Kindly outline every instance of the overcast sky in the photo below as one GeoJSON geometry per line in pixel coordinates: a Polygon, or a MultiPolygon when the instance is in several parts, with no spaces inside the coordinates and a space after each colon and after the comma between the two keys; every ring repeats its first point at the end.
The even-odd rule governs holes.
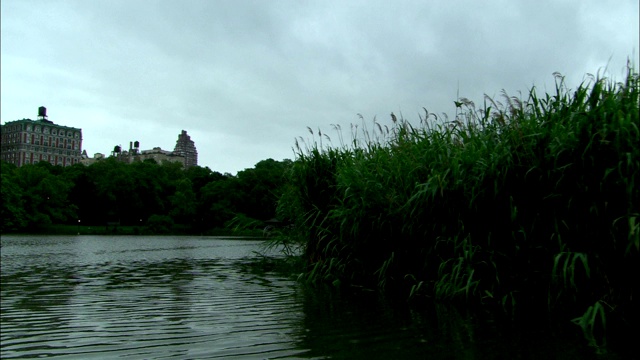
{"type": "Polygon", "coordinates": [[[51,122],[83,129],[83,148],[92,156],[97,152],[109,154],[115,145],[129,146],[130,141],[140,141],[142,150],[158,147],[172,151],[181,130],[186,130],[196,144],[200,166],[234,174],[265,159],[293,159],[295,137],[309,138],[307,128],[320,129],[338,142],[330,124],[341,124],[345,138],[350,138],[350,124],[361,122],[357,115],[387,123],[391,112],[418,123],[423,106],[431,112],[454,115],[456,96],[468,98],[481,106],[484,95],[499,96],[502,88],[514,96],[535,86],[541,91],[553,89],[553,71],[565,74],[568,85],[574,87],[589,73],[601,72],[618,81],[623,80],[628,58],[638,67],[639,15],[638,0],[494,1],[351,1],[90,0],[1,0],[1,122],[36,117],[38,106],[46,105],[51,122]]]}

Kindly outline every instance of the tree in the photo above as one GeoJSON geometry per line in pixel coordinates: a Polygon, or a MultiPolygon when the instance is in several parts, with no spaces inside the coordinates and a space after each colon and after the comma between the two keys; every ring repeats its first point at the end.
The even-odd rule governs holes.
{"type": "Polygon", "coordinates": [[[82,164],[76,164],[65,168],[61,176],[65,179],[73,184],[69,193],[69,201],[78,208],[78,219],[82,219],[82,223],[88,225],[102,225],[104,221],[104,217],[100,215],[100,204],[97,200],[97,196],[98,192],[96,184],[93,180],[93,175],[94,168],[90,166],[88,167],[82,164]]]}
{"type": "Polygon", "coordinates": [[[97,217],[101,223],[109,222],[132,221],[128,216],[132,212],[131,207],[134,192],[132,191],[134,183],[133,179],[130,175],[130,169],[128,165],[112,157],[95,163],[90,166],[92,171],[92,180],[96,188],[97,217]]]}
{"type": "Polygon", "coordinates": [[[244,194],[242,202],[238,204],[238,211],[250,217],[261,220],[266,220],[276,217],[276,212],[277,202],[282,194],[282,190],[286,180],[284,176],[291,163],[288,159],[281,162],[271,159],[267,159],[257,163],[253,169],[248,169],[238,172],[238,180],[240,188],[240,192],[244,194]]]}
{"type": "Polygon", "coordinates": [[[218,227],[222,227],[228,221],[232,219],[237,212],[237,204],[241,202],[241,196],[236,178],[231,176],[227,176],[220,180],[211,182],[201,188],[201,212],[203,221],[209,228],[218,227]]]}
{"type": "Polygon", "coordinates": [[[0,225],[0,232],[14,231],[22,229],[27,226],[28,221],[22,197],[22,190],[19,185],[15,182],[15,178],[14,173],[16,166],[3,161],[1,165],[0,184],[1,188],[0,225]]]}
{"type": "Polygon", "coordinates": [[[169,216],[163,215],[158,215],[154,214],[149,217],[146,227],[146,231],[152,234],[165,234],[170,233],[173,226],[173,221],[169,216]]]}
{"type": "Polygon", "coordinates": [[[69,192],[73,184],[69,181],[61,177],[51,174],[46,166],[41,166],[28,164],[14,170],[16,182],[22,192],[21,196],[23,207],[27,216],[27,227],[37,228],[48,225],[54,222],[64,222],[68,219],[76,219],[76,207],[69,202],[68,197],[69,192]]]}
{"type": "Polygon", "coordinates": [[[183,224],[192,223],[195,215],[196,215],[196,197],[192,187],[191,181],[188,179],[181,179],[176,186],[176,191],[169,199],[171,206],[170,215],[176,223],[183,224]]]}

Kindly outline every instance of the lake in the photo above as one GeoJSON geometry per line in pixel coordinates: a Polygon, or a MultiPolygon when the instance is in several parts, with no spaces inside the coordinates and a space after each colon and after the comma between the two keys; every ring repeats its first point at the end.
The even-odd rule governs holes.
{"type": "Polygon", "coordinates": [[[376,292],[368,291],[339,292],[328,288],[315,288],[296,282],[294,277],[259,266],[263,240],[224,237],[80,236],[18,236],[2,235],[1,240],[1,359],[57,357],[71,359],[211,359],[215,358],[262,359],[294,358],[373,359],[567,359],[596,357],[574,333],[566,334],[508,329],[486,320],[481,321],[444,306],[427,306],[419,310],[400,301],[386,299],[376,292]]]}

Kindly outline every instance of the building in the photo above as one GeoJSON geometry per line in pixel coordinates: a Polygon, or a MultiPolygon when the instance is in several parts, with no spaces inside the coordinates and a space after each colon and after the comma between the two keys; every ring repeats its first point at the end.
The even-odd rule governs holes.
{"type": "Polygon", "coordinates": [[[121,145],[116,145],[112,151],[111,156],[115,157],[121,161],[128,163],[150,159],[154,160],[158,163],[165,161],[181,163],[185,169],[192,166],[197,166],[197,151],[194,143],[190,138],[186,131],[182,130],[178,137],[174,151],[163,150],[159,146],[149,150],[140,150],[140,141],[129,142],[129,150],[124,150],[121,145]]]}
{"type": "Polygon", "coordinates": [[[192,166],[197,166],[197,156],[198,156],[194,141],[192,141],[190,137],[185,130],[182,130],[181,135],[180,133],[174,149],[174,153],[183,156],[185,160],[184,165],[185,169],[192,166]]]}
{"type": "Polygon", "coordinates": [[[139,161],[144,161],[148,159],[153,159],[156,163],[160,164],[165,161],[172,162],[176,162],[182,164],[185,168],[185,157],[172,151],[164,150],[159,147],[155,147],[149,150],[139,150],[140,143],[137,141],[133,142],[130,142],[129,150],[122,150],[122,147],[118,145],[114,147],[111,155],[121,161],[127,163],[131,163],[139,161]]]}
{"type": "Polygon", "coordinates": [[[55,124],[48,120],[45,107],[41,106],[38,110],[37,120],[26,119],[11,121],[1,126],[0,135],[0,159],[18,166],[45,161],[55,165],[68,166],[79,163],[82,158],[82,129],[55,124]]]}
{"type": "Polygon", "coordinates": [[[100,153],[95,153],[93,158],[90,158],[87,153],[84,149],[82,153],[82,158],[80,162],[84,165],[88,166],[92,164],[105,158],[104,154],[100,153]]]}
{"type": "Polygon", "coordinates": [[[163,150],[159,147],[155,147],[150,150],[142,150],[136,158],[142,161],[149,159],[153,159],[159,164],[163,162],[163,161],[176,162],[183,164],[184,167],[186,167],[185,162],[185,157],[170,151],[163,150]]]}

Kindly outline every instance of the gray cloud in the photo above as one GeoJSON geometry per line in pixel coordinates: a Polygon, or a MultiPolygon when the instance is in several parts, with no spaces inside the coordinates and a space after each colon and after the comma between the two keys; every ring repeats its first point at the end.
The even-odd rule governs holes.
{"type": "Polygon", "coordinates": [[[357,113],[387,121],[391,111],[415,121],[423,106],[433,112],[454,114],[453,102],[458,94],[481,104],[485,93],[495,97],[503,88],[511,93],[553,85],[553,71],[564,73],[571,85],[578,85],[586,72],[596,72],[608,65],[609,75],[621,78],[627,57],[638,60],[638,1],[503,1],[487,2],[459,1],[435,2],[331,1],[313,2],[223,1],[21,0],[3,0],[2,5],[2,121],[34,116],[37,106],[46,105],[54,122],[83,128],[84,148],[91,152],[108,152],[114,145],[140,139],[143,149],[158,146],[171,150],[181,129],[189,131],[199,151],[201,164],[218,171],[234,173],[267,158],[293,158],[291,149],[297,136],[308,137],[307,126],[332,134],[330,124],[341,124],[344,130],[358,120],[357,113]]]}

